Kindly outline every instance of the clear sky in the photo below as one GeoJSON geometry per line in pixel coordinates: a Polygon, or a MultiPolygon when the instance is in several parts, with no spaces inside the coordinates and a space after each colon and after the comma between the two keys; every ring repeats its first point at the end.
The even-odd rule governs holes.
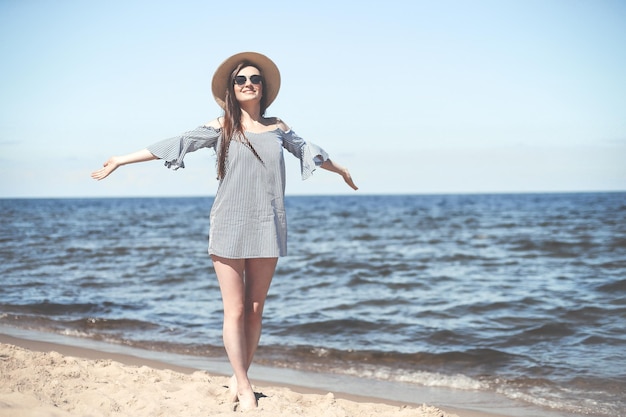
{"type": "MultiPolygon", "coordinates": [[[[181,133],[222,115],[210,92],[211,74],[226,57],[241,51],[258,51],[271,57],[279,66],[283,81],[279,97],[266,114],[281,117],[301,136],[325,148],[334,160],[349,167],[363,194],[394,193],[521,192],[626,190],[626,2],[619,0],[510,0],[262,1],[144,1],[0,0],[0,197],[163,196],[214,195],[217,186],[213,151],[203,150],[187,156],[185,170],[169,171],[159,161],[124,167],[100,183],[88,176],[110,156],[138,150],[156,141],[181,133]]],[[[297,163],[288,153],[288,194],[332,194],[352,192],[338,176],[322,170],[305,182],[300,181],[297,163]]]]}

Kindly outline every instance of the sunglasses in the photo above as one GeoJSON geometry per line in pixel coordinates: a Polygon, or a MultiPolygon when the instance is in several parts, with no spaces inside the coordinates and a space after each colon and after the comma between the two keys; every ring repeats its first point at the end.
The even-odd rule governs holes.
{"type": "MultiPolygon", "coordinates": [[[[248,78],[244,75],[239,75],[234,78],[234,83],[240,86],[243,86],[246,82],[248,78]]],[[[257,85],[261,83],[262,81],[262,76],[257,74],[249,76],[249,79],[251,83],[257,85]]]]}

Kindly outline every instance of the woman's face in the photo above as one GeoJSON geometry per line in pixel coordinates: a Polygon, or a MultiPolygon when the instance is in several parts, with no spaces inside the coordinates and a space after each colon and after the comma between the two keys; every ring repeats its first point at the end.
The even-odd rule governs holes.
{"type": "Polygon", "coordinates": [[[243,68],[237,73],[233,87],[234,89],[235,97],[239,103],[259,101],[260,103],[263,91],[263,85],[260,72],[258,69],[252,66],[248,66],[243,68]]]}

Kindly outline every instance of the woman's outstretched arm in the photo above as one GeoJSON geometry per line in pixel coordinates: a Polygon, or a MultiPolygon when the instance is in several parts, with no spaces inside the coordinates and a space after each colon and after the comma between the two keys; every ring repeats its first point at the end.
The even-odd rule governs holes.
{"type": "Polygon", "coordinates": [[[148,161],[158,159],[158,158],[145,148],[143,150],[121,156],[114,156],[110,158],[103,164],[103,168],[100,169],[91,173],[91,177],[97,180],[101,180],[105,178],[120,166],[128,164],[148,161]]]}
{"type": "Polygon", "coordinates": [[[353,181],[348,169],[344,167],[329,159],[321,163],[320,167],[329,171],[337,173],[342,176],[344,180],[349,186],[355,190],[358,190],[358,188],[353,181]]]}

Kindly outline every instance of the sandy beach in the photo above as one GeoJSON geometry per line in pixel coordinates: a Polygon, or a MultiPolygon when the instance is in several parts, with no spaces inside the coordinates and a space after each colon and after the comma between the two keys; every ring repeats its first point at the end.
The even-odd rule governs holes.
{"type": "MultiPolygon", "coordinates": [[[[127,355],[103,352],[85,348],[23,339],[0,334],[0,417],[136,416],[230,416],[242,413],[236,405],[226,400],[228,377],[127,355]]],[[[449,417],[480,417],[489,415],[472,411],[445,411],[430,405],[414,405],[390,402],[383,403],[378,399],[314,390],[302,387],[272,384],[268,385],[261,382],[254,386],[259,402],[258,410],[244,412],[249,416],[330,416],[449,417]]]]}

